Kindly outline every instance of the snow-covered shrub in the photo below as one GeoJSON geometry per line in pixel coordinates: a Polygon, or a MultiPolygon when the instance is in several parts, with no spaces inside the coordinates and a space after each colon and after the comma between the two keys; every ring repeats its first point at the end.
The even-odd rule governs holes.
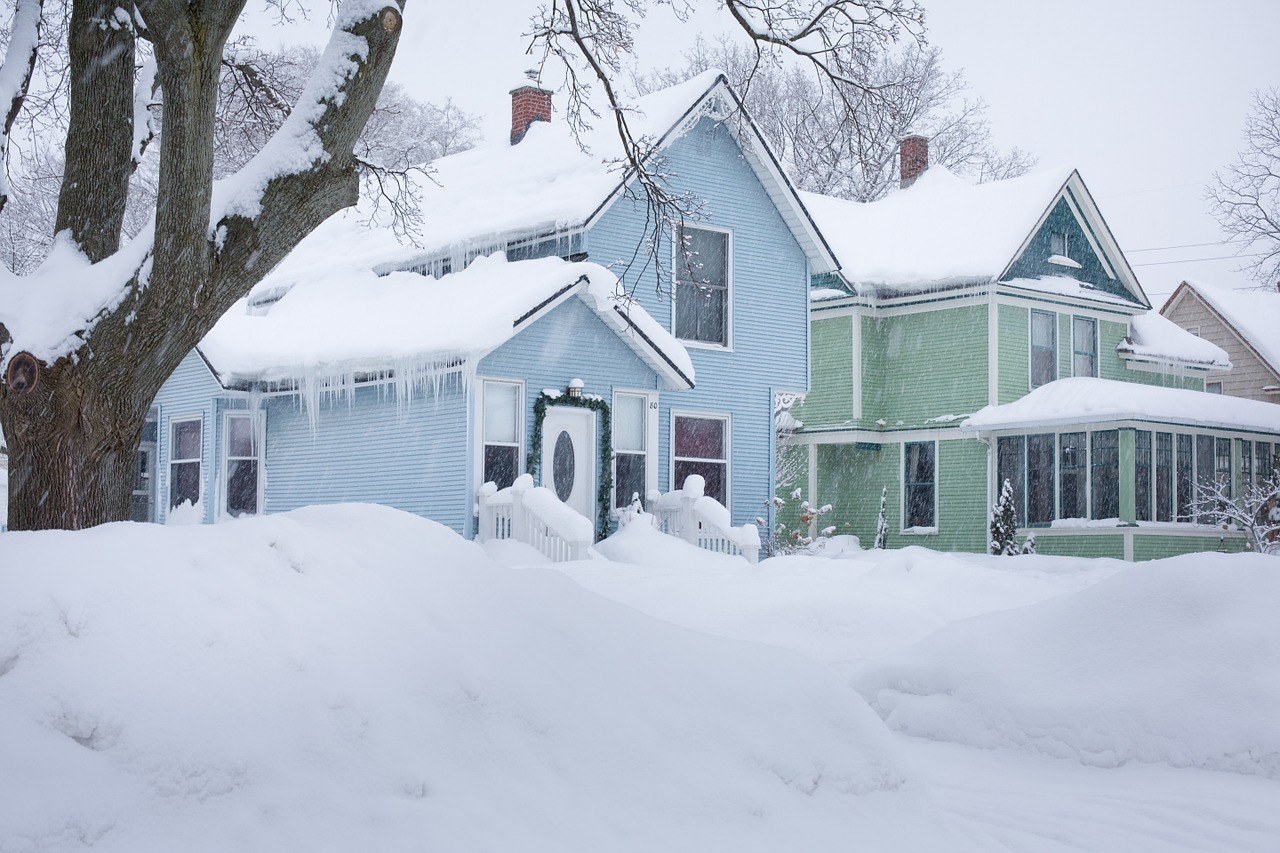
{"type": "Polygon", "coordinates": [[[1034,555],[1037,553],[1036,546],[1036,541],[1034,533],[1029,533],[1021,548],[1021,554],[1026,555],[1034,555]]]}
{"type": "Polygon", "coordinates": [[[762,551],[765,556],[811,551],[825,543],[838,529],[834,526],[825,526],[813,534],[817,521],[832,511],[832,504],[816,506],[802,496],[802,489],[795,489],[790,494],[790,503],[776,496],[766,503],[767,515],[783,516],[783,510],[790,505],[798,505],[797,526],[791,528],[781,516],[775,524],[770,525],[767,517],[758,517],[755,524],[762,529],[762,551]]]}
{"type": "Polygon", "coordinates": [[[1015,555],[1019,552],[1016,542],[1016,519],[1012,486],[1009,480],[1004,479],[999,496],[992,510],[990,525],[989,552],[994,555],[1015,555]]]}
{"type": "Polygon", "coordinates": [[[1232,495],[1228,481],[1219,480],[1199,486],[1192,510],[1198,519],[1221,528],[1243,530],[1246,534],[1246,548],[1265,554],[1280,554],[1280,471],[1275,471],[1270,478],[1243,485],[1238,495],[1232,495]]]}
{"type": "Polygon", "coordinates": [[[882,488],[882,492],[876,530],[873,548],[877,549],[884,549],[886,545],[888,525],[887,524],[887,485],[882,488]]]}

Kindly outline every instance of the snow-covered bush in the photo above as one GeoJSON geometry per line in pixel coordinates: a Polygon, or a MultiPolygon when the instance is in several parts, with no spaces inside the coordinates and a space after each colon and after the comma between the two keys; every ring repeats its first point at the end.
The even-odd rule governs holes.
{"type": "Polygon", "coordinates": [[[873,548],[877,549],[884,549],[886,545],[888,525],[887,524],[887,485],[882,488],[882,492],[875,536],[873,548]]]}
{"type": "Polygon", "coordinates": [[[776,496],[766,504],[766,509],[780,517],[775,524],[769,525],[767,517],[757,517],[756,523],[764,533],[762,537],[762,550],[765,557],[780,554],[792,554],[803,551],[810,551],[821,546],[838,529],[834,526],[825,526],[814,533],[817,522],[832,511],[832,504],[816,506],[802,496],[802,489],[795,489],[790,493],[790,505],[798,505],[798,526],[790,527],[781,516],[789,503],[776,496]]]}
{"type": "Polygon", "coordinates": [[[993,508],[990,524],[989,552],[994,555],[1016,555],[1019,551],[1016,541],[1016,519],[1012,486],[1009,480],[1005,478],[997,502],[993,508]]]}
{"type": "Polygon", "coordinates": [[[1029,533],[1024,542],[1020,553],[1024,555],[1035,555],[1037,552],[1036,545],[1036,541],[1034,533],[1029,533]]]}
{"type": "Polygon", "coordinates": [[[1198,519],[1221,528],[1243,530],[1246,534],[1246,548],[1265,554],[1280,554],[1280,471],[1275,471],[1269,479],[1262,479],[1243,485],[1238,495],[1233,495],[1227,481],[1219,480],[1200,486],[1192,510],[1198,519]]]}

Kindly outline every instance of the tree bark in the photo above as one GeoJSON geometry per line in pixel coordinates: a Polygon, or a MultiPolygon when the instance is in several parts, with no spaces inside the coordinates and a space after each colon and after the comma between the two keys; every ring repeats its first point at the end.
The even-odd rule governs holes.
{"type": "MultiPolygon", "coordinates": [[[[94,320],[77,352],[42,367],[39,385],[23,394],[0,382],[0,416],[10,448],[10,529],[19,530],[56,528],[77,529],[128,518],[139,438],[151,403],[163,383],[226,310],[328,216],[357,201],[357,181],[352,150],[384,84],[398,40],[401,0],[389,0],[395,26],[387,26],[385,12],[347,24],[341,45],[354,35],[365,39],[368,49],[336,93],[325,93],[319,117],[311,123],[327,155],[309,167],[275,177],[266,185],[258,217],[229,216],[211,228],[214,120],[219,66],[224,45],[244,0],[140,0],[137,4],[156,49],[157,73],[164,99],[156,228],[151,254],[128,286],[121,303],[94,320]]],[[[96,253],[120,238],[114,200],[118,178],[126,185],[132,168],[132,44],[130,40],[128,99],[112,101],[111,116],[81,110],[114,135],[123,127],[123,157],[113,160],[102,199],[80,186],[64,192],[59,205],[66,204],[76,239],[90,241],[96,253]]],[[[72,85],[72,100],[94,97],[94,87],[72,85]]],[[[90,78],[101,72],[91,59],[77,67],[90,78]]],[[[85,163],[72,164],[68,141],[68,177],[85,163]]],[[[9,341],[8,331],[0,326],[0,345],[9,341]]]]}

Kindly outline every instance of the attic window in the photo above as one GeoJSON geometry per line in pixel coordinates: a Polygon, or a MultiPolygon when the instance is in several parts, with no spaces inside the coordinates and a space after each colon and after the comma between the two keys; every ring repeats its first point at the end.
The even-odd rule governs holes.
{"type": "Polygon", "coordinates": [[[1050,248],[1052,254],[1046,259],[1049,263],[1074,269],[1080,269],[1082,265],[1070,257],[1070,243],[1069,234],[1065,231],[1051,232],[1050,248]]]}

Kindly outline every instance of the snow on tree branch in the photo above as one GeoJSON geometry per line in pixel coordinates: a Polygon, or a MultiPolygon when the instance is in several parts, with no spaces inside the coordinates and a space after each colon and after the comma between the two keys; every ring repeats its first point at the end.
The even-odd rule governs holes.
{"type": "Polygon", "coordinates": [[[1238,495],[1233,495],[1230,480],[1221,479],[1199,486],[1192,509],[1198,520],[1226,529],[1233,528],[1245,532],[1250,550],[1267,554],[1280,554],[1280,471],[1275,471],[1269,479],[1260,477],[1242,484],[1238,495]]]}
{"type": "Polygon", "coordinates": [[[3,63],[0,67],[0,106],[6,107],[3,127],[0,131],[0,212],[9,200],[8,166],[9,140],[15,122],[26,98],[37,60],[43,4],[43,0],[19,0],[16,7],[8,45],[3,63]]]}

